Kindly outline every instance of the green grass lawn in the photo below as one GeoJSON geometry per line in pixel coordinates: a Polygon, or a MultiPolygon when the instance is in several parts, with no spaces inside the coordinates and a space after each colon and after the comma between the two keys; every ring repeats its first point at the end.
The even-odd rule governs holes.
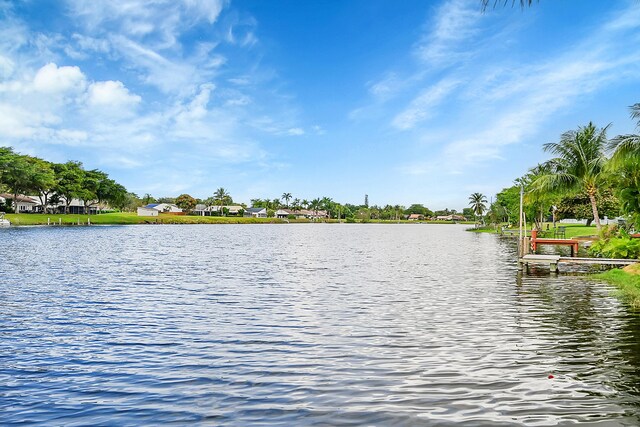
{"type": "MultiPolygon", "coordinates": [[[[576,237],[597,237],[598,233],[595,225],[589,227],[578,224],[562,224],[566,228],[564,237],[568,239],[576,237]]],[[[486,226],[478,229],[470,228],[469,231],[487,233],[497,233],[495,226],[486,226]]],[[[554,236],[554,230],[552,224],[548,223],[550,229],[546,231],[547,223],[543,224],[543,231],[542,237],[553,238],[554,236]]],[[[517,237],[518,227],[509,229],[515,232],[510,235],[517,237]]],[[[531,227],[530,223],[526,229],[530,231],[531,227]]]]}
{"type": "Polygon", "coordinates": [[[52,224],[73,225],[81,224],[86,225],[89,219],[91,224],[100,225],[106,225],[147,224],[151,223],[168,224],[226,224],[249,223],[284,223],[284,220],[272,218],[217,217],[162,215],[155,217],[148,217],[138,216],[137,213],[121,212],[123,213],[108,213],[96,215],[77,215],[71,214],[67,215],[57,214],[8,214],[4,217],[9,220],[12,225],[46,225],[49,218],[52,224]]]}
{"type": "MultiPolygon", "coordinates": [[[[157,217],[142,217],[130,212],[121,212],[119,213],[108,213],[96,215],[83,215],[71,214],[67,215],[59,214],[6,214],[5,218],[9,220],[12,225],[20,226],[33,225],[47,225],[48,218],[51,224],[74,225],[86,225],[89,219],[91,224],[98,225],[155,224],[235,224],[258,223],[310,223],[314,221],[303,219],[290,220],[271,218],[250,218],[229,216],[225,217],[209,217],[181,215],[161,215],[157,217]]],[[[389,221],[373,220],[372,223],[396,223],[415,224],[417,221],[389,221]]],[[[446,224],[451,224],[451,222],[441,221],[419,221],[417,222],[433,224],[437,223],[446,224]]],[[[323,222],[338,223],[337,219],[323,220],[323,222]]],[[[347,222],[343,218],[342,223],[347,222]]]]}
{"type": "Polygon", "coordinates": [[[605,280],[605,281],[614,285],[618,288],[619,296],[628,303],[636,310],[640,310],[640,275],[635,274],[631,274],[621,269],[613,269],[596,275],[595,277],[605,280]]]}

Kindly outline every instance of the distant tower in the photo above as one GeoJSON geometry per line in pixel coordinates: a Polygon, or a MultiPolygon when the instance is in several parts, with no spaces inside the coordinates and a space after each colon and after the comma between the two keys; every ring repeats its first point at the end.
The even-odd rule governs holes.
{"type": "Polygon", "coordinates": [[[364,203],[365,207],[369,208],[367,207],[369,207],[368,194],[365,194],[365,198],[364,203]]]}

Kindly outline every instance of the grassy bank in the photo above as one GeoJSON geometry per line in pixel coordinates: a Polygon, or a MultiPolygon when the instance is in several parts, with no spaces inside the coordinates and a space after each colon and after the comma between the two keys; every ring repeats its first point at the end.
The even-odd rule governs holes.
{"type": "Polygon", "coordinates": [[[23,225],[47,225],[49,219],[52,224],[75,225],[81,224],[86,225],[88,220],[95,225],[116,225],[139,224],[228,224],[261,223],[284,223],[284,220],[272,218],[217,217],[161,215],[157,217],[145,217],[139,216],[135,213],[107,213],[96,215],[77,215],[71,214],[67,215],[39,214],[8,214],[4,217],[9,220],[12,225],[20,226],[23,225]]]}
{"type": "MultiPolygon", "coordinates": [[[[595,226],[586,226],[578,224],[566,224],[562,227],[565,227],[565,238],[569,239],[572,238],[597,237],[598,233],[595,226]]],[[[494,226],[487,226],[476,229],[471,227],[468,231],[476,232],[497,234],[498,232],[494,226]]],[[[544,231],[541,236],[552,238],[554,237],[553,230],[553,226],[549,223],[549,230],[546,230],[546,222],[543,226],[544,231]]],[[[517,237],[518,227],[509,229],[511,235],[517,237]]],[[[530,224],[527,229],[528,230],[532,229],[531,228],[530,224]]]]}
{"type": "Polygon", "coordinates": [[[628,303],[636,310],[640,310],[640,273],[639,264],[635,264],[624,269],[613,269],[596,275],[596,277],[614,285],[618,288],[619,296],[628,303]]]}
{"type": "MultiPolygon", "coordinates": [[[[140,224],[224,224],[297,223],[309,223],[314,222],[306,219],[299,219],[291,220],[271,218],[251,218],[228,216],[230,217],[214,217],[165,215],[161,214],[157,217],[141,217],[136,213],[120,212],[118,213],[108,213],[90,216],[73,214],[66,215],[60,214],[6,214],[5,218],[9,220],[11,224],[17,226],[40,225],[47,225],[49,220],[54,225],[87,225],[88,220],[93,225],[117,225],[140,224]]],[[[399,221],[377,220],[368,221],[368,223],[394,223],[414,224],[418,223],[441,224],[451,224],[451,222],[441,221],[424,221],[420,222],[403,220],[399,221]]],[[[337,219],[321,221],[331,223],[338,223],[337,219]]]]}

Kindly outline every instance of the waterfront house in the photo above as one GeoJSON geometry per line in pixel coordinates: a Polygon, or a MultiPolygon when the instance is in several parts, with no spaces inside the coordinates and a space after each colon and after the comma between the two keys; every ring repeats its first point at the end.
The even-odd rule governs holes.
{"type": "Polygon", "coordinates": [[[12,202],[13,207],[16,213],[32,213],[38,211],[38,206],[41,204],[32,198],[27,196],[21,195],[17,195],[15,203],[14,201],[14,195],[6,193],[2,193],[0,196],[0,202],[5,203],[8,201],[12,202]]]}
{"type": "Polygon", "coordinates": [[[275,213],[275,217],[283,219],[288,218],[289,215],[294,215],[292,210],[284,209],[278,209],[275,213]]]}
{"type": "Polygon", "coordinates": [[[145,205],[144,208],[157,210],[160,213],[181,213],[183,212],[181,208],[174,204],[164,203],[156,203],[152,204],[145,205]]]}
{"type": "Polygon", "coordinates": [[[267,216],[267,209],[258,207],[259,208],[250,207],[252,208],[247,208],[244,213],[244,216],[247,217],[266,218],[267,216]]]}
{"type": "Polygon", "coordinates": [[[415,213],[411,214],[407,217],[407,220],[415,221],[416,220],[424,220],[424,215],[415,213]]]}
{"type": "Polygon", "coordinates": [[[235,216],[239,215],[241,211],[244,211],[244,207],[240,205],[208,206],[204,204],[197,204],[192,212],[193,215],[204,216],[208,216],[221,215],[226,211],[228,215],[235,216]]]}
{"type": "Polygon", "coordinates": [[[143,216],[156,217],[159,215],[159,211],[155,209],[151,208],[143,207],[138,207],[137,210],[137,215],[139,216],[143,216]]]}

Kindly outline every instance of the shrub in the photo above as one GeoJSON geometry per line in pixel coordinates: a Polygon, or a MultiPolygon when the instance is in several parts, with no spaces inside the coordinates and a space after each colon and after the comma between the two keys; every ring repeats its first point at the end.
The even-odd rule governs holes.
{"type": "Polygon", "coordinates": [[[592,256],[608,258],[617,258],[636,259],[640,258],[640,239],[631,238],[627,232],[623,229],[619,229],[618,237],[612,237],[609,231],[605,229],[602,234],[602,237],[596,242],[592,246],[589,250],[589,252],[592,256]]]}

